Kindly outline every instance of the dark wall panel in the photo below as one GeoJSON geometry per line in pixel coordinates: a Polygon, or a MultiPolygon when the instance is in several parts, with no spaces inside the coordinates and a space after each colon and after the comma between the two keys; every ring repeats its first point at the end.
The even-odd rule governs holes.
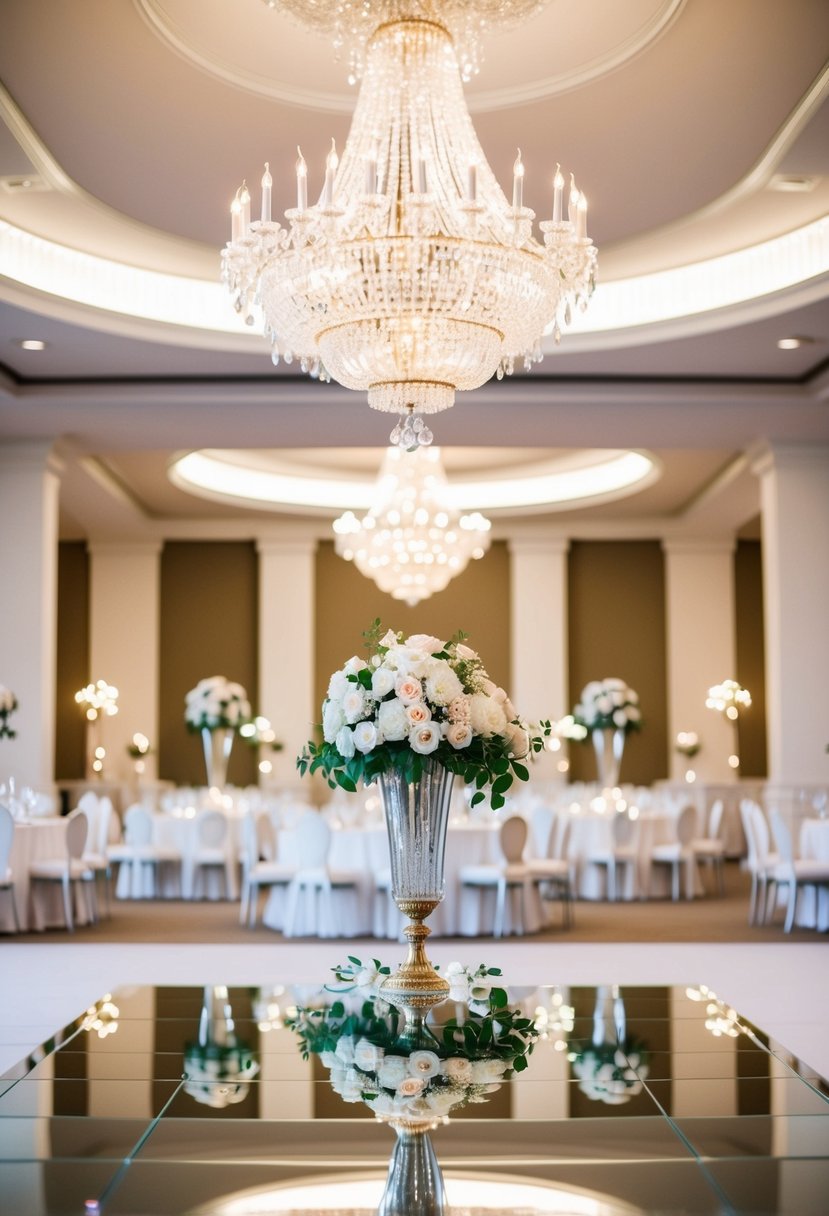
{"type": "Polygon", "coordinates": [[[735,558],[736,674],[737,681],[751,693],[752,705],[738,720],[738,741],[741,764],[740,773],[742,777],[767,777],[765,686],[764,614],[762,574],[762,547],[760,541],[740,540],[737,546],[735,558]]]}
{"type": "MultiPolygon", "coordinates": [[[[569,683],[571,706],[576,704],[582,689],[589,680],[620,677],[639,694],[643,723],[643,731],[628,736],[621,771],[621,781],[645,785],[668,775],[664,560],[659,541],[578,542],[571,544],[568,575],[569,683]]],[[[596,780],[595,760],[589,743],[570,745],[571,780],[596,780]]]]}
{"type": "Polygon", "coordinates": [[[74,694],[89,682],[89,560],[85,541],[65,541],[58,545],[57,663],[55,760],[54,773],[56,779],[83,779],[85,775],[85,720],[74,700],[74,694]]]}
{"type": "MultiPolygon", "coordinates": [[[[187,732],[184,721],[184,697],[203,678],[220,674],[245,686],[255,713],[258,694],[258,557],[253,542],[172,542],[165,544],[161,559],[159,754],[159,776],[182,785],[204,785],[206,777],[200,736],[187,732]]],[[[256,782],[255,751],[237,739],[230,759],[228,778],[231,784],[244,785],[256,782]]]]}

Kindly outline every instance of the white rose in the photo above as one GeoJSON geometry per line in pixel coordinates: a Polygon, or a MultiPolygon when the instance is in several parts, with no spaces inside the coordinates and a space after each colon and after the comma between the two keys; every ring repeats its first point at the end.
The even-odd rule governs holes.
{"type": "Polygon", "coordinates": [[[344,724],[338,732],[334,741],[335,746],[343,758],[347,760],[352,758],[355,753],[355,737],[351,728],[344,724]]]}
{"type": "Polygon", "coordinates": [[[369,1099],[366,1104],[379,1116],[389,1116],[395,1114],[397,1109],[393,1100],[388,1094],[382,1093],[376,1097],[369,1099]]]}
{"type": "Polygon", "coordinates": [[[341,705],[345,720],[352,725],[365,716],[367,705],[366,691],[360,686],[352,685],[343,697],[341,705]]]}
{"type": "Polygon", "coordinates": [[[361,968],[354,976],[354,983],[357,988],[373,988],[381,978],[380,974],[377,968],[372,965],[368,965],[361,968]]]}
{"type": "Polygon", "coordinates": [[[331,701],[326,701],[323,707],[323,733],[325,741],[329,743],[334,742],[342,726],[345,725],[345,719],[341,707],[338,703],[331,701]]]}
{"type": "Polygon", "coordinates": [[[427,1095],[425,1101],[431,1111],[436,1114],[441,1115],[446,1114],[460,1101],[462,1101],[462,1096],[455,1092],[450,1088],[436,1089],[427,1095]]]}
{"type": "Polygon", "coordinates": [[[433,752],[439,745],[441,736],[439,727],[434,722],[428,722],[412,728],[409,735],[409,743],[412,750],[422,755],[427,755],[433,752]]]}
{"type": "Polygon", "coordinates": [[[624,703],[625,699],[624,695],[621,691],[615,690],[611,692],[611,699],[615,707],[621,707],[624,703]]]}
{"type": "Polygon", "coordinates": [[[393,631],[389,629],[379,643],[381,647],[389,648],[397,645],[398,641],[398,635],[393,631]]]}
{"type": "Polygon", "coordinates": [[[474,733],[486,738],[503,733],[506,726],[506,717],[500,704],[492,698],[484,694],[480,693],[470,696],[470,720],[474,733]]]}
{"type": "Polygon", "coordinates": [[[356,1044],[354,1052],[354,1064],[359,1068],[368,1072],[375,1072],[379,1069],[384,1057],[384,1050],[363,1037],[356,1044]]]}
{"type": "Polygon", "coordinates": [[[395,686],[396,695],[401,702],[407,706],[422,700],[422,686],[420,680],[413,676],[406,674],[398,676],[395,686]]]}
{"type": "Polygon", "coordinates": [[[361,721],[354,727],[353,734],[354,745],[357,750],[364,754],[372,750],[377,745],[377,731],[374,723],[367,721],[361,721]]]}
{"type": "Polygon", "coordinates": [[[439,639],[433,636],[424,634],[414,634],[405,639],[405,646],[411,648],[422,651],[430,656],[436,653],[443,651],[445,643],[439,639]]]}
{"type": "Polygon", "coordinates": [[[406,707],[396,698],[392,700],[381,702],[378,709],[378,726],[385,740],[398,741],[405,739],[408,735],[410,728],[406,712],[406,707]]]}
{"type": "Polygon", "coordinates": [[[463,687],[458,677],[449,664],[444,661],[435,661],[427,671],[425,685],[427,698],[434,704],[445,706],[463,694],[463,687]]]}
{"type": "Polygon", "coordinates": [[[627,723],[628,717],[624,709],[616,709],[612,714],[614,725],[619,728],[623,728],[627,723]]]}
{"type": "Polygon", "coordinates": [[[628,705],[626,711],[628,719],[632,721],[639,721],[641,717],[641,711],[634,705],[628,705]]]}
{"type": "Polygon", "coordinates": [[[471,1062],[471,1070],[473,1083],[480,1084],[490,1083],[498,1080],[503,1077],[509,1066],[506,1061],[499,1059],[484,1059],[471,1062]]]}
{"type": "Polygon", "coordinates": [[[529,736],[527,731],[519,725],[513,724],[508,724],[506,731],[506,735],[509,741],[510,747],[513,757],[520,760],[526,757],[529,752],[529,736]]]}
{"type": "Polygon", "coordinates": [[[596,698],[595,706],[599,713],[604,714],[610,713],[613,707],[611,697],[607,694],[604,693],[596,698]]]}
{"type": "Polygon", "coordinates": [[[459,659],[467,660],[474,659],[478,659],[479,655],[469,647],[462,643],[459,643],[456,648],[456,654],[459,659]]]}
{"type": "Polygon", "coordinates": [[[422,1078],[430,1078],[440,1074],[441,1070],[441,1062],[436,1053],[428,1050],[418,1050],[411,1054],[408,1061],[408,1070],[410,1075],[422,1078]]]}
{"type": "Polygon", "coordinates": [[[406,714],[410,727],[426,722],[431,721],[431,712],[428,706],[422,702],[418,702],[414,704],[406,707],[406,714]]]}
{"type": "Polygon", "coordinates": [[[354,1038],[350,1035],[344,1035],[339,1038],[335,1050],[336,1058],[340,1061],[342,1065],[348,1066],[352,1064],[354,1060],[354,1038]]]}
{"type": "Polygon", "coordinates": [[[634,705],[638,704],[639,700],[638,694],[634,691],[628,688],[627,693],[627,701],[634,705]]]}
{"type": "Polygon", "coordinates": [[[367,667],[367,663],[357,656],[352,656],[344,666],[344,671],[346,675],[355,675],[360,671],[367,667]]]}
{"type": "Polygon", "coordinates": [[[388,668],[380,666],[374,672],[372,678],[372,692],[379,701],[394,689],[395,681],[395,673],[388,668]]]}
{"type": "Polygon", "coordinates": [[[341,700],[345,693],[351,686],[344,671],[341,670],[334,673],[330,678],[327,695],[330,700],[341,700]]]}
{"type": "Polygon", "coordinates": [[[378,1083],[385,1088],[396,1089],[397,1085],[407,1076],[408,1071],[406,1057],[391,1055],[386,1055],[382,1061],[377,1074],[378,1083]]]}
{"type": "Polygon", "coordinates": [[[355,1103],[361,1101],[363,1090],[366,1082],[354,1068],[349,1068],[344,1083],[339,1091],[340,1095],[345,1102],[350,1103],[355,1103]]]}
{"type": "Polygon", "coordinates": [[[417,1077],[413,1076],[406,1076],[398,1084],[396,1090],[396,1096],[399,1098],[408,1098],[415,1097],[420,1094],[424,1087],[424,1081],[417,1077]]]}
{"type": "Polygon", "coordinates": [[[452,747],[457,750],[467,747],[472,741],[473,737],[473,733],[470,725],[465,723],[456,723],[444,724],[444,733],[445,737],[452,747]]]}
{"type": "Polygon", "coordinates": [[[334,1053],[330,1051],[325,1051],[320,1053],[319,1057],[321,1062],[326,1068],[331,1069],[340,1066],[334,1053]]]}
{"type": "Polygon", "coordinates": [[[443,1071],[445,1076],[454,1082],[461,1084],[469,1084],[472,1079],[472,1065],[470,1061],[464,1057],[451,1057],[443,1062],[443,1071]]]}
{"type": "Polygon", "coordinates": [[[606,678],[604,681],[604,685],[606,689],[611,690],[626,691],[626,686],[624,681],[618,678],[606,678]]]}

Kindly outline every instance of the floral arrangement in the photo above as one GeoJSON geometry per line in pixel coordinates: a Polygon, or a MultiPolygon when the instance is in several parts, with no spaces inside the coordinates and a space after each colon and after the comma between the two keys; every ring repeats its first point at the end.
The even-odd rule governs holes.
{"type": "Polygon", "coordinates": [[[251,716],[251,709],[245,689],[239,684],[228,681],[223,675],[202,679],[185,697],[185,720],[188,730],[195,732],[206,729],[211,731],[224,728],[238,730],[251,716]]]}
{"type": "Polygon", "coordinates": [[[322,771],[330,784],[354,793],[359,779],[368,785],[382,773],[396,769],[409,781],[419,780],[429,756],[477,788],[470,805],[485,801],[484,786],[489,786],[492,809],[500,809],[515,777],[527,781],[530,773],[522,761],[532,752],[540,751],[551,728],[550,722],[539,723],[540,736],[532,733],[528,724],[519,718],[505,691],[490,679],[478,654],[465,644],[466,635],[460,632],[447,642],[424,633],[408,636],[389,630],[383,636],[378,619],[364,635],[368,658],[352,657],[330,680],[322,714],[323,744],[309,742],[297,761],[300,773],[322,771]]]}
{"type": "Polygon", "coordinates": [[[724,712],[729,719],[734,720],[738,718],[740,709],[746,709],[751,706],[752,700],[749,691],[741,686],[738,682],[732,679],[727,679],[720,684],[712,686],[708,691],[708,695],[705,702],[706,707],[720,712],[724,712]]]}
{"type": "Polygon", "coordinates": [[[701,743],[698,735],[694,732],[688,732],[682,731],[677,734],[675,744],[675,751],[679,754],[684,756],[690,759],[697,755],[701,749],[701,743]]]}
{"type": "Polygon", "coordinates": [[[485,1101],[502,1080],[524,1070],[538,1036],[532,1022],[518,1008],[510,1006],[507,991],[496,984],[501,970],[481,965],[474,971],[453,962],[446,970],[451,1000],[467,1005],[462,1017],[425,1023],[415,1029],[402,1025],[402,1013],[378,997],[376,989],[390,970],[375,960],[368,967],[352,956],[348,964],[334,969],[338,980],[346,986],[335,990],[340,994],[356,991],[362,998],[350,1011],[345,1000],[338,999],[322,1008],[300,1008],[286,1024],[299,1035],[299,1046],[304,1058],[314,1053],[329,1070],[332,1087],[347,1103],[365,1102],[379,1118],[433,1121],[458,1106],[485,1101]]]}
{"type": "Polygon", "coordinates": [[[579,1089],[590,1099],[613,1105],[622,1105],[642,1091],[644,1079],[648,1076],[648,1056],[642,1044],[636,1039],[626,1039],[623,1043],[611,1042],[590,1045],[584,1049],[570,1055],[573,1072],[579,1082],[579,1089]]]}
{"type": "Polygon", "coordinates": [[[641,729],[641,717],[638,694],[619,678],[605,678],[599,681],[590,681],[583,690],[579,702],[573,710],[573,719],[589,732],[606,729],[621,729],[627,733],[641,729]]]}
{"type": "Polygon", "coordinates": [[[16,738],[16,732],[9,726],[9,719],[18,707],[18,703],[16,695],[9,689],[4,686],[0,685],[0,738],[16,738]]]}

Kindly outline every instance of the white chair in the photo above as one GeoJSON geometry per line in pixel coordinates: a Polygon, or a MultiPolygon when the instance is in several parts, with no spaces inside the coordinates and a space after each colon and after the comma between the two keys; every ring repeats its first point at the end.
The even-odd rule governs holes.
{"type": "Polygon", "coordinates": [[[225,898],[231,898],[234,890],[235,882],[233,873],[234,859],[227,840],[228,832],[228,819],[222,812],[217,810],[208,810],[198,816],[195,823],[196,837],[196,847],[191,859],[192,875],[191,890],[194,900],[199,889],[204,893],[206,876],[210,871],[219,873],[222,877],[225,898]]]}
{"type": "Polygon", "coordinates": [[[97,918],[95,899],[94,872],[87,867],[82,859],[88,832],[88,820],[85,812],[77,810],[66,819],[66,854],[60,858],[40,860],[31,864],[29,868],[30,888],[33,910],[36,906],[36,885],[60,883],[61,887],[66,927],[70,932],[74,932],[73,896],[79,886],[84,894],[88,918],[93,921],[97,918]]]}
{"type": "Polygon", "coordinates": [[[248,922],[250,928],[255,927],[258,917],[259,887],[288,886],[295,873],[295,867],[280,864],[273,860],[276,851],[272,825],[266,815],[255,816],[249,813],[242,822],[242,883],[240,913],[240,923],[248,922]]]}
{"type": "Polygon", "coordinates": [[[787,907],[784,929],[785,933],[790,933],[794,923],[799,886],[814,887],[829,886],[829,861],[795,859],[791,832],[780,811],[774,808],[771,813],[771,828],[779,859],[769,875],[771,906],[771,917],[773,917],[778,886],[787,887],[787,907]]]}
{"type": "Polygon", "coordinates": [[[331,829],[318,811],[306,811],[296,826],[297,869],[288,887],[283,932],[285,937],[296,936],[299,932],[322,937],[342,936],[348,923],[346,918],[334,919],[334,898],[336,894],[350,892],[356,896],[361,877],[358,873],[332,870],[328,864],[331,836],[331,829]],[[312,911],[300,930],[298,923],[299,907],[301,899],[307,909],[310,902],[312,911]]]}
{"type": "Polygon", "coordinates": [[[697,864],[705,862],[712,873],[716,875],[718,892],[721,897],[725,895],[724,880],[725,845],[720,835],[724,808],[723,799],[716,799],[711,807],[707,833],[701,837],[694,838],[691,845],[697,864]]]}
{"type": "MultiPolygon", "coordinates": [[[[626,813],[616,813],[611,826],[611,839],[608,848],[589,853],[586,859],[588,863],[607,868],[607,900],[614,902],[618,899],[619,892],[617,881],[619,866],[624,871],[630,871],[631,890],[635,888],[635,878],[639,860],[639,841],[638,820],[632,820],[626,813]]],[[[623,890],[625,881],[623,874],[623,890]]]]}
{"type": "Polygon", "coordinates": [[[14,890],[14,883],[9,863],[10,856],[14,835],[14,819],[9,809],[5,805],[0,805],[0,893],[6,893],[10,896],[15,927],[17,934],[21,930],[14,890]]]}
{"type": "Polygon", "coordinates": [[[124,819],[124,841],[107,846],[106,852],[108,859],[119,866],[119,880],[121,868],[127,867],[129,879],[128,888],[128,898],[154,898],[158,889],[157,881],[160,869],[172,869],[178,877],[178,890],[181,894],[181,855],[177,850],[157,845],[153,841],[153,814],[137,802],[126,811],[124,819]]]}
{"type": "MultiPolygon", "coordinates": [[[[549,824],[549,833],[546,848],[546,855],[532,860],[528,864],[530,879],[539,889],[539,893],[545,902],[559,898],[562,902],[563,923],[569,928],[574,925],[573,902],[573,893],[575,885],[575,863],[568,857],[571,822],[567,811],[553,816],[549,824]]],[[[533,821],[536,832],[543,826],[541,819],[533,821]]]]}
{"type": "Polygon", "coordinates": [[[686,896],[693,899],[693,884],[695,861],[692,843],[696,827],[696,811],[693,806],[687,805],[679,812],[675,822],[675,841],[655,846],[651,851],[650,860],[652,865],[666,865],[671,867],[671,896],[673,901],[679,900],[681,885],[680,880],[682,868],[686,873],[686,896]]]}
{"type": "Polygon", "coordinates": [[[508,901],[510,905],[511,924],[515,924],[515,932],[523,935],[525,922],[525,896],[527,884],[531,882],[530,867],[522,861],[528,834],[528,826],[526,820],[519,816],[510,816],[501,825],[499,839],[503,859],[500,864],[469,865],[461,867],[459,874],[462,896],[471,889],[486,890],[495,890],[496,894],[493,935],[499,937],[504,934],[508,901]],[[514,893],[519,892],[519,914],[514,916],[512,906],[514,893]]]}
{"type": "Polygon", "coordinates": [[[101,880],[103,884],[106,915],[109,916],[111,911],[110,898],[110,886],[112,874],[111,861],[107,853],[113,809],[112,802],[106,795],[96,800],[95,814],[89,816],[89,828],[87,845],[82,858],[86,866],[93,871],[97,888],[101,880]]]}
{"type": "Polygon", "coordinates": [[[752,887],[749,914],[749,924],[765,923],[769,877],[780,860],[779,856],[771,850],[771,841],[768,823],[761,807],[756,802],[746,799],[741,802],[740,809],[748,847],[748,863],[752,878],[752,887]]]}

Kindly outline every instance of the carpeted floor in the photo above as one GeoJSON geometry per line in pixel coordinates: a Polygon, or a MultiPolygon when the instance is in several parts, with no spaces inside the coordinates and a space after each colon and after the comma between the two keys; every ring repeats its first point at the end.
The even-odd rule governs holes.
{"type": "MultiPolygon", "coordinates": [[[[787,940],[818,942],[826,939],[810,930],[795,929],[792,934],[784,937],[782,910],[777,913],[774,925],[761,927],[749,926],[747,918],[750,881],[735,862],[725,867],[726,893],[723,898],[712,896],[689,902],[653,901],[628,903],[580,902],[575,905],[575,928],[564,932],[560,927],[560,905],[553,906],[554,927],[534,936],[532,940],[564,940],[571,942],[780,942],[787,940]]],[[[114,901],[111,917],[77,929],[71,940],[89,942],[253,944],[281,940],[281,935],[259,925],[253,931],[239,925],[239,903],[178,901],[114,901]]],[[[29,943],[67,941],[67,933],[57,930],[39,934],[29,933],[2,939],[29,943]]]]}

